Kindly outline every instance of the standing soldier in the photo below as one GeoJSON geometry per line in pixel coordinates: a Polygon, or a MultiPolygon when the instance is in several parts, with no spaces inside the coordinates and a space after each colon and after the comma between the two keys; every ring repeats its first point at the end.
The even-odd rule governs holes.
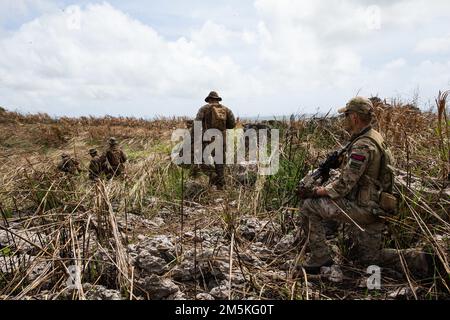
{"type": "MultiPolygon", "coordinates": [[[[385,225],[380,216],[386,216],[396,211],[396,199],[392,194],[394,180],[393,173],[390,166],[393,160],[391,154],[387,148],[382,136],[370,126],[373,118],[373,106],[371,100],[361,97],[357,97],[350,100],[345,107],[337,111],[344,116],[344,128],[352,135],[351,140],[346,149],[340,168],[340,176],[324,186],[316,187],[309,191],[301,192],[300,197],[304,199],[301,211],[305,218],[302,228],[308,237],[311,254],[302,265],[305,270],[313,272],[319,271],[320,267],[332,264],[331,252],[326,243],[325,228],[323,222],[329,220],[350,223],[356,256],[360,262],[367,266],[380,263],[389,264],[396,267],[400,261],[394,249],[382,249],[382,236],[385,225]]],[[[427,266],[424,254],[415,254],[408,250],[404,256],[410,263],[411,270],[426,272],[427,266]]]]}
{"type": "Polygon", "coordinates": [[[101,174],[104,170],[104,166],[106,158],[104,155],[98,157],[98,153],[96,149],[90,149],[89,152],[90,156],[92,157],[90,161],[89,168],[89,179],[94,180],[95,180],[100,177],[101,174]]]}
{"type": "MultiPolygon", "coordinates": [[[[200,108],[198,112],[195,121],[202,121],[202,128],[203,132],[209,129],[216,129],[222,131],[223,141],[223,163],[215,163],[214,166],[215,176],[210,174],[210,184],[216,185],[217,189],[223,189],[225,182],[224,172],[226,137],[226,130],[234,128],[236,124],[235,117],[230,109],[220,103],[222,99],[216,91],[211,91],[204,101],[208,103],[200,108]]],[[[203,148],[206,147],[204,143],[203,148]]]]}
{"type": "Polygon", "coordinates": [[[109,140],[109,147],[107,150],[105,155],[106,157],[105,161],[107,178],[110,179],[116,176],[121,175],[124,170],[124,164],[127,160],[125,153],[119,148],[116,138],[112,137],[109,140]]]}
{"type": "Polygon", "coordinates": [[[61,156],[61,161],[58,165],[58,170],[59,170],[66,173],[72,174],[76,174],[80,172],[81,172],[81,170],[79,166],[79,162],[65,153],[64,152],[61,156]]]}

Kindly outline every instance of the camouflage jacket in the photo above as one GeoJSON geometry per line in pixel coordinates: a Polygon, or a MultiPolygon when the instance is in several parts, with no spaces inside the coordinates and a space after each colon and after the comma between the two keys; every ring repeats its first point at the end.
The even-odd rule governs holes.
{"type": "Polygon", "coordinates": [[[127,158],[125,154],[120,148],[116,147],[110,147],[106,152],[106,159],[107,165],[111,166],[114,170],[123,165],[127,160],[127,158]]]}
{"type": "Polygon", "coordinates": [[[202,126],[203,130],[211,129],[212,127],[212,107],[215,106],[221,106],[221,107],[226,109],[227,116],[226,123],[226,129],[233,129],[236,125],[236,123],[234,115],[230,109],[223,105],[219,103],[209,103],[200,108],[195,119],[197,121],[202,121],[202,126]]]}
{"type": "Polygon", "coordinates": [[[332,181],[325,187],[329,195],[333,199],[344,197],[357,202],[358,205],[365,207],[378,207],[379,203],[379,198],[381,191],[377,183],[379,176],[382,156],[385,151],[380,149],[374,141],[379,141],[382,146],[383,139],[379,133],[374,129],[370,129],[369,131],[356,139],[350,147],[345,157],[340,169],[340,175],[336,180],[332,181]]]}
{"type": "Polygon", "coordinates": [[[59,163],[58,168],[60,171],[72,174],[75,174],[82,170],[79,168],[79,162],[76,160],[72,158],[68,158],[67,160],[63,160],[59,163]]]}
{"type": "Polygon", "coordinates": [[[96,178],[97,177],[103,172],[105,171],[105,162],[106,158],[103,154],[102,156],[96,156],[91,159],[89,166],[89,178],[92,179],[96,178]]]}

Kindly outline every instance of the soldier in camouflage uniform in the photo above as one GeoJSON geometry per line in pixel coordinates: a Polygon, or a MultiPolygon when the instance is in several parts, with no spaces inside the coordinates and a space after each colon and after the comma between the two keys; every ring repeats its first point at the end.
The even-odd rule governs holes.
{"type": "MultiPolygon", "coordinates": [[[[220,103],[223,99],[214,90],[206,97],[205,101],[207,104],[200,108],[194,121],[202,121],[202,128],[203,132],[209,129],[217,129],[222,131],[224,144],[223,149],[223,159],[225,164],[226,129],[233,129],[236,124],[235,117],[230,109],[220,103]]],[[[224,169],[225,167],[223,163],[221,164],[215,163],[214,166],[215,176],[210,173],[210,183],[217,186],[218,189],[222,189],[225,184],[224,169]]],[[[205,141],[203,144],[203,149],[210,143],[205,141]]],[[[197,167],[194,166],[194,176],[196,173],[197,167]]]]}
{"type": "Polygon", "coordinates": [[[127,160],[127,156],[125,154],[118,145],[116,138],[112,137],[109,140],[109,147],[105,154],[105,166],[106,166],[105,170],[108,180],[116,176],[120,176],[124,170],[124,165],[127,160]]]}
{"type": "Polygon", "coordinates": [[[95,149],[90,149],[89,152],[90,156],[92,157],[90,161],[89,168],[89,179],[91,180],[95,180],[99,178],[102,173],[105,169],[105,166],[106,156],[104,155],[99,156],[97,150],[95,149]]]}
{"type": "MultiPolygon", "coordinates": [[[[353,242],[353,252],[360,262],[367,266],[380,263],[394,267],[398,267],[400,263],[397,252],[392,249],[382,249],[383,241],[382,237],[385,225],[380,217],[387,214],[381,207],[380,196],[387,181],[393,185],[393,174],[389,167],[393,160],[391,154],[387,148],[381,135],[371,127],[371,123],[373,115],[373,106],[371,100],[361,97],[356,97],[348,102],[346,106],[338,111],[344,116],[344,127],[352,136],[352,142],[341,165],[340,176],[331,181],[327,185],[314,188],[310,194],[306,196],[302,206],[301,211],[304,216],[303,230],[308,237],[311,254],[302,265],[305,270],[313,272],[319,270],[321,266],[326,266],[332,264],[331,252],[325,241],[326,236],[323,222],[328,220],[349,223],[353,242]]],[[[403,252],[412,270],[426,273],[427,267],[424,254],[418,254],[412,250],[403,252]]]]}
{"type": "Polygon", "coordinates": [[[76,174],[80,172],[81,172],[81,170],[79,166],[79,162],[65,153],[61,155],[61,161],[58,165],[58,170],[59,170],[66,173],[72,174],[76,174]]]}

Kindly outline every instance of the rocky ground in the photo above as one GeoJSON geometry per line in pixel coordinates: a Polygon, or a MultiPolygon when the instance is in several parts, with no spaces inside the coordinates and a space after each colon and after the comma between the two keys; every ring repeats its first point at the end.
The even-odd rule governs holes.
{"type": "Polygon", "coordinates": [[[405,270],[381,269],[381,289],[368,290],[367,266],[359,266],[346,258],[348,252],[346,228],[342,226],[327,241],[335,253],[334,264],[315,275],[305,273],[296,266],[308,253],[304,235],[299,232],[299,207],[294,196],[299,180],[329,152],[342,146],[346,138],[335,119],[300,119],[292,124],[282,123],[280,169],[277,175],[266,179],[256,174],[253,166],[232,168],[227,178],[228,189],[222,192],[209,188],[206,175],[194,181],[187,179],[188,171],[172,164],[170,156],[172,146],[169,142],[172,130],[185,126],[184,119],[147,121],[142,119],[114,118],[53,119],[45,115],[22,115],[3,111],[0,121],[0,287],[0,299],[327,299],[448,299],[450,268],[449,184],[441,177],[444,171],[446,139],[437,134],[436,128],[440,118],[436,115],[412,110],[406,106],[391,106],[382,104],[377,110],[378,126],[395,153],[397,182],[396,186],[401,198],[399,215],[389,220],[390,232],[386,241],[390,248],[425,247],[433,256],[431,274],[425,277],[418,277],[405,270]],[[124,177],[94,185],[87,177],[90,147],[102,150],[109,136],[117,137],[129,158],[124,177]],[[85,171],[78,176],[69,178],[54,171],[62,152],[69,153],[78,159],[85,171]]]}
{"type": "MultiPolygon", "coordinates": [[[[96,227],[98,223],[96,216],[83,216],[84,221],[90,220],[90,226],[84,236],[83,243],[90,249],[91,261],[83,266],[91,269],[93,264],[100,275],[96,278],[85,276],[89,271],[84,270],[83,276],[78,283],[83,290],[75,290],[71,287],[55,292],[48,281],[47,289],[45,277],[52,280],[51,271],[62,261],[46,258],[43,249],[48,244],[50,235],[25,226],[30,220],[25,217],[10,220],[6,232],[4,223],[0,232],[0,247],[3,253],[0,259],[0,270],[5,278],[19,272],[26,274],[25,283],[39,283],[40,289],[37,294],[33,287],[16,296],[8,295],[1,298],[14,299],[71,299],[82,292],[80,298],[92,300],[151,299],[195,299],[202,300],[225,299],[376,299],[411,299],[424,288],[409,285],[402,275],[392,270],[386,270],[383,286],[380,290],[367,290],[368,273],[339,256],[339,234],[328,241],[337,254],[333,267],[323,267],[319,275],[308,275],[295,267],[297,259],[304,253],[303,244],[295,231],[283,233],[281,226],[272,219],[255,216],[241,216],[236,219],[235,233],[225,229],[216,213],[224,211],[225,199],[216,198],[212,207],[193,203],[183,209],[183,227],[181,223],[181,212],[173,212],[164,208],[150,220],[136,214],[116,215],[116,221],[121,237],[130,243],[125,247],[127,267],[132,271],[132,296],[121,293],[114,278],[109,276],[117,273],[114,245],[98,246],[96,227]]],[[[438,241],[445,242],[450,240],[441,237],[438,241]]],[[[228,204],[231,208],[236,207],[236,202],[228,204]]],[[[69,272],[65,278],[70,279],[69,272]]]]}

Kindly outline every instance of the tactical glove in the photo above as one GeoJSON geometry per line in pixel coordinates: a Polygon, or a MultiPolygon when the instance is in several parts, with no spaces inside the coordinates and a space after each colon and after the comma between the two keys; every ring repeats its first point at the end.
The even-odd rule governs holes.
{"type": "Polygon", "coordinates": [[[315,193],[315,189],[302,187],[299,187],[298,192],[299,198],[301,199],[316,198],[318,197],[316,191],[315,193]]]}

